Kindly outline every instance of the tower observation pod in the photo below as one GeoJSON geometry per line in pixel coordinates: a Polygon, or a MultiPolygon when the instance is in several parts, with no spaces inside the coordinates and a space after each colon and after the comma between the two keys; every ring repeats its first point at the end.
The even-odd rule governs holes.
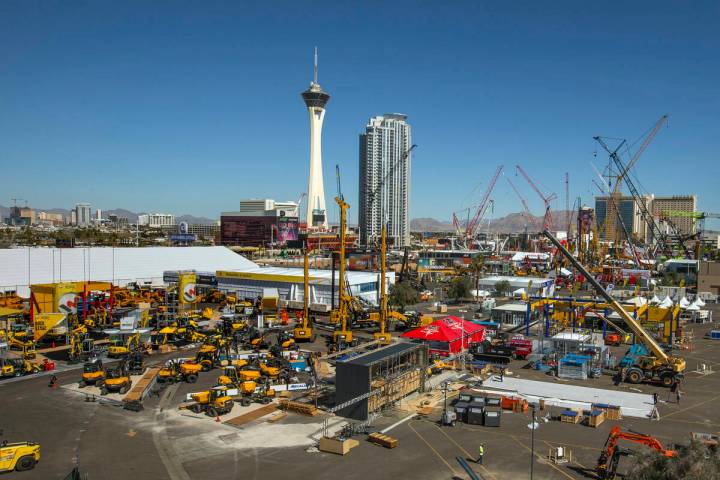
{"type": "Polygon", "coordinates": [[[314,57],[314,76],[309,88],[301,94],[308,110],[310,123],[310,158],[309,181],[307,196],[307,212],[306,219],[308,228],[327,229],[327,220],[323,178],[321,145],[322,141],[322,129],[325,112],[325,107],[331,96],[321,88],[317,81],[318,73],[318,60],[316,47],[314,57]]]}

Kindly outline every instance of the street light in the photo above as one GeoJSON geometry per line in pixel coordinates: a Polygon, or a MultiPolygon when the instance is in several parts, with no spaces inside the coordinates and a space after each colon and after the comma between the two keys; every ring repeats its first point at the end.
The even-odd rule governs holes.
{"type": "Polygon", "coordinates": [[[533,480],[534,458],[534,432],[538,425],[536,422],[536,404],[532,402],[531,406],[532,412],[532,421],[529,427],[531,430],[531,448],[530,469],[530,480],[533,480]]]}

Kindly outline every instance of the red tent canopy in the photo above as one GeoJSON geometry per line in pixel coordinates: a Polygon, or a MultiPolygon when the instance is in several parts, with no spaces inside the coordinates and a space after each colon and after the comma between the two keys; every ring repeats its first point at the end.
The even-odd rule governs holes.
{"type": "Polygon", "coordinates": [[[471,344],[483,342],[485,335],[485,331],[484,327],[462,319],[454,315],[434,320],[431,324],[411,330],[403,334],[402,337],[419,340],[433,342],[448,342],[449,351],[454,353],[460,350],[462,342],[466,348],[471,344]],[[461,342],[464,329],[465,341],[461,342]]]}

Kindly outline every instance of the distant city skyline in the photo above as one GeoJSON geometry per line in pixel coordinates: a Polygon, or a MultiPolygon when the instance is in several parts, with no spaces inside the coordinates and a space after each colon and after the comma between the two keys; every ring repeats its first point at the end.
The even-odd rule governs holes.
{"type": "MultiPolygon", "coordinates": [[[[298,89],[307,84],[310,54],[316,44],[321,52],[323,85],[334,97],[323,131],[323,171],[327,198],[335,196],[335,163],[340,165],[343,192],[348,200],[358,199],[357,137],[365,120],[378,112],[399,111],[411,116],[418,149],[414,156],[410,218],[429,217],[448,222],[452,213],[477,203],[497,163],[524,165],[544,191],[558,194],[553,210],[564,209],[563,174],[570,172],[571,206],[580,195],[583,204],[594,205],[593,164],[601,170],[608,159],[591,138],[595,135],[627,138],[632,144],[665,112],[670,119],[638,163],[636,172],[644,191],[660,196],[697,194],[699,210],[720,211],[720,198],[714,176],[702,173],[717,171],[718,101],[715,90],[720,81],[720,68],[714,60],[720,39],[714,30],[720,7],[716,2],[697,2],[682,8],[672,2],[582,5],[568,1],[540,4],[530,1],[490,6],[470,2],[425,6],[403,1],[384,6],[384,18],[378,18],[373,4],[349,5],[318,1],[310,11],[302,3],[288,2],[268,6],[215,2],[208,5],[167,6],[133,1],[120,3],[58,4],[4,3],[0,17],[0,52],[4,59],[0,116],[0,164],[4,188],[0,204],[12,206],[12,198],[25,197],[31,206],[72,208],[80,200],[99,206],[189,214],[214,218],[247,197],[293,200],[308,188],[308,116],[297,100],[298,89]],[[390,32],[402,41],[371,49],[369,41],[390,32]]],[[[497,183],[493,217],[523,209],[505,181],[497,183]]],[[[542,202],[520,181],[534,215],[542,214],[542,202]]],[[[328,220],[337,223],[337,208],[328,201],[328,220]]],[[[350,204],[349,217],[355,224],[360,206],[350,204]]]]}

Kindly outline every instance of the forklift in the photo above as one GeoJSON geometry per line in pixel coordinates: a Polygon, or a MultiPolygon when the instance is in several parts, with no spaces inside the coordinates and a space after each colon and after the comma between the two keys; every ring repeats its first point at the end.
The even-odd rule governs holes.
{"type": "Polygon", "coordinates": [[[313,323],[309,317],[309,280],[308,257],[307,245],[304,251],[304,269],[303,284],[304,288],[303,303],[302,326],[295,327],[293,331],[293,337],[296,342],[314,342],[316,338],[313,326],[313,323]]]}

